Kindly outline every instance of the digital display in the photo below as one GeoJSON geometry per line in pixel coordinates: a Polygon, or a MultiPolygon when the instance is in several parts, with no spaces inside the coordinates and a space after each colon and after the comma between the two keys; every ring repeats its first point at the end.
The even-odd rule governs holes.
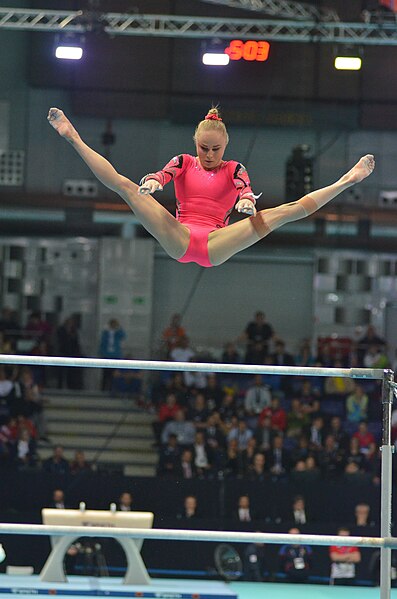
{"type": "Polygon", "coordinates": [[[235,60],[258,61],[263,62],[267,60],[269,56],[270,46],[269,42],[265,41],[260,41],[250,40],[246,41],[238,40],[232,40],[224,52],[229,56],[230,60],[235,60]]]}

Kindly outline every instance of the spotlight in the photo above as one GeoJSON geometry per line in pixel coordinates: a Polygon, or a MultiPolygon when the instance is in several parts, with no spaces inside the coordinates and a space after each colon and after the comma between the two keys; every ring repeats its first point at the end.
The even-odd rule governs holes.
{"type": "Polygon", "coordinates": [[[350,46],[342,46],[341,50],[334,51],[335,60],[334,61],[334,65],[335,69],[340,70],[360,70],[362,65],[362,50],[359,48],[354,48],[350,46]]]}
{"type": "Polygon", "coordinates": [[[57,37],[55,45],[55,54],[56,58],[60,59],[73,60],[80,60],[84,54],[83,45],[84,40],[82,36],[70,35],[65,35],[61,37],[57,37]]]}
{"type": "Polygon", "coordinates": [[[210,44],[206,43],[203,47],[202,54],[202,61],[204,65],[211,66],[225,66],[229,64],[230,60],[229,55],[225,53],[225,48],[223,42],[219,40],[213,40],[210,44]]]}
{"type": "Polygon", "coordinates": [[[337,56],[334,63],[335,69],[340,70],[360,70],[362,65],[362,59],[359,57],[337,56]]]}
{"type": "Polygon", "coordinates": [[[223,53],[207,52],[203,54],[202,59],[203,64],[211,66],[225,66],[229,64],[230,59],[228,55],[223,53]]]}

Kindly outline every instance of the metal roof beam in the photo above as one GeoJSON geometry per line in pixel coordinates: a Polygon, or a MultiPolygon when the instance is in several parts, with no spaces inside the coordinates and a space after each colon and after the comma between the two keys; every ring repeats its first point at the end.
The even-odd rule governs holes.
{"type": "Polygon", "coordinates": [[[181,38],[265,39],[269,41],[292,42],[305,42],[342,43],[364,45],[397,45],[397,28],[395,23],[374,24],[366,23],[323,22],[268,19],[250,19],[211,17],[157,15],[107,13],[103,14],[76,12],[0,8],[0,29],[44,31],[52,32],[73,31],[82,33],[100,27],[109,35],[151,36],[181,38]]]}
{"type": "Polygon", "coordinates": [[[207,3],[226,6],[233,8],[248,10],[265,14],[273,17],[302,20],[309,19],[327,21],[339,21],[338,14],[333,10],[326,8],[317,9],[314,5],[298,2],[291,0],[200,0],[207,3]]]}

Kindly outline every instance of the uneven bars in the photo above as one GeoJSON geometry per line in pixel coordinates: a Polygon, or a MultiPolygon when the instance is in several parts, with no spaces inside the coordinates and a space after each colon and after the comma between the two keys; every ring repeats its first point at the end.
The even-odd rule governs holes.
{"type": "Polygon", "coordinates": [[[294,534],[284,533],[268,533],[221,531],[180,530],[176,529],[148,529],[88,526],[64,526],[29,524],[8,524],[0,523],[0,534],[67,536],[80,537],[126,537],[136,539],[143,539],[187,541],[225,542],[248,543],[290,544],[355,546],[366,547],[384,547],[397,548],[397,537],[353,537],[349,536],[294,534]]]}
{"type": "Polygon", "coordinates": [[[12,355],[0,354],[0,363],[4,364],[42,366],[57,366],[102,368],[123,369],[181,371],[215,373],[289,375],[356,378],[357,379],[383,379],[384,369],[356,368],[294,367],[290,366],[254,365],[206,363],[138,360],[125,360],[90,358],[12,355]]]}

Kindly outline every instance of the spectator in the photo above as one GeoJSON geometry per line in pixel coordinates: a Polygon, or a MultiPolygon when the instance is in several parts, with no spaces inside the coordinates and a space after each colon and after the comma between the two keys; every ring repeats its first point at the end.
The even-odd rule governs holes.
{"type": "Polygon", "coordinates": [[[309,441],[307,435],[301,435],[298,439],[298,445],[291,450],[291,461],[294,465],[299,460],[305,461],[310,454],[311,456],[311,451],[309,448],[309,441]]]}
{"type": "Polygon", "coordinates": [[[307,482],[317,482],[320,477],[321,472],[314,457],[310,455],[306,458],[305,462],[306,470],[305,474],[305,478],[307,482]]]}
{"type": "MultiPolygon", "coordinates": [[[[307,545],[291,544],[287,545],[283,545],[279,551],[280,567],[282,572],[286,575],[288,582],[298,583],[302,583],[306,582],[312,568],[312,551],[311,547],[307,545]]],[[[289,534],[300,534],[300,530],[294,527],[289,530],[289,534]]]]}
{"type": "Polygon", "coordinates": [[[177,435],[172,433],[168,434],[168,442],[160,450],[157,472],[158,476],[162,476],[174,478],[180,476],[180,468],[181,452],[177,442],[177,435]]]}
{"type": "Polygon", "coordinates": [[[355,382],[354,387],[354,391],[347,397],[346,404],[346,417],[348,421],[354,423],[358,423],[362,420],[365,420],[367,417],[368,403],[368,397],[363,388],[361,384],[355,382]]]}
{"type": "Polygon", "coordinates": [[[266,322],[265,314],[261,311],[257,311],[253,321],[249,322],[245,330],[244,336],[247,344],[246,353],[246,363],[250,363],[249,359],[249,353],[255,346],[261,350],[263,357],[269,353],[269,342],[273,339],[274,333],[272,326],[266,322]]]}
{"type": "Polygon", "coordinates": [[[259,449],[265,452],[271,448],[272,442],[276,432],[272,429],[270,416],[266,416],[261,418],[255,431],[255,437],[257,441],[257,445],[259,449]]]}
{"type": "Polygon", "coordinates": [[[341,418],[338,416],[332,416],[327,433],[333,435],[337,448],[345,452],[348,450],[349,446],[350,439],[348,434],[343,430],[341,418]]]}
{"type": "Polygon", "coordinates": [[[132,494],[128,491],[123,491],[120,496],[119,498],[118,505],[118,510],[121,511],[126,512],[130,512],[134,509],[132,508],[133,504],[133,498],[132,494]]]}
{"type": "Polygon", "coordinates": [[[344,454],[343,450],[339,449],[333,436],[329,434],[325,437],[324,448],[319,453],[318,459],[324,476],[325,478],[330,479],[336,478],[343,470],[345,465],[344,454]]]}
{"type": "Polygon", "coordinates": [[[305,414],[309,415],[310,419],[320,415],[320,408],[319,395],[317,391],[313,389],[312,384],[310,380],[303,380],[302,387],[298,397],[301,403],[302,409],[305,414]]]}
{"type": "Polygon", "coordinates": [[[63,449],[62,445],[56,445],[53,450],[53,456],[49,458],[43,462],[43,468],[47,473],[57,475],[62,475],[64,476],[68,474],[70,469],[68,461],[64,458],[63,449]]]}
{"type": "Polygon", "coordinates": [[[265,455],[260,452],[256,452],[253,458],[252,464],[246,471],[248,478],[252,481],[259,482],[263,482],[268,478],[268,474],[265,469],[266,461],[265,455]]]}
{"type": "Polygon", "coordinates": [[[343,475],[342,480],[343,482],[348,483],[360,484],[369,482],[369,477],[364,471],[360,471],[358,466],[356,462],[351,462],[346,464],[343,475]]]}
{"type": "Polygon", "coordinates": [[[169,421],[165,424],[161,437],[163,444],[167,442],[171,433],[176,435],[178,445],[183,446],[191,446],[194,442],[196,430],[192,422],[186,421],[184,411],[181,409],[175,413],[175,420],[169,421]]]}
{"type": "MultiPolygon", "coordinates": [[[[179,340],[177,345],[170,353],[170,360],[177,362],[189,362],[193,360],[195,353],[189,344],[189,339],[185,336],[179,340]]],[[[201,373],[187,372],[185,371],[183,374],[184,381],[187,387],[196,387],[197,380],[196,379],[196,374],[201,375],[201,373]]],[[[206,380],[204,374],[204,384],[201,384],[204,388],[206,380]]],[[[200,377],[199,381],[200,380],[202,382],[200,377]]]]}
{"type": "Polygon", "coordinates": [[[20,430],[16,444],[16,455],[18,467],[21,468],[34,466],[36,461],[36,447],[35,440],[31,436],[28,430],[26,428],[20,430]]]}
{"type": "Polygon", "coordinates": [[[219,412],[214,412],[209,415],[206,425],[205,433],[207,442],[212,452],[217,452],[221,449],[225,447],[226,443],[224,432],[224,426],[221,420],[219,412]]]}
{"type": "Polygon", "coordinates": [[[240,452],[246,449],[248,445],[249,439],[253,438],[253,432],[248,428],[246,423],[244,420],[240,419],[237,424],[237,426],[231,429],[227,437],[228,442],[235,440],[237,441],[238,449],[240,452]]]}
{"type": "Polygon", "coordinates": [[[193,405],[188,409],[187,414],[187,420],[192,422],[197,430],[205,429],[209,413],[205,396],[202,392],[198,392],[193,401],[193,405]]]}
{"type": "Polygon", "coordinates": [[[169,360],[172,350],[179,346],[182,339],[186,337],[186,333],[185,328],[181,326],[181,314],[174,314],[171,318],[169,326],[164,330],[162,336],[162,340],[164,345],[166,358],[169,360]]]}
{"type": "Polygon", "coordinates": [[[276,396],[272,394],[270,406],[265,408],[259,415],[259,426],[261,423],[262,419],[266,416],[270,417],[271,421],[271,427],[273,431],[277,434],[282,434],[285,432],[287,425],[287,416],[285,411],[280,405],[280,399],[276,396]]]}
{"type": "Polygon", "coordinates": [[[301,437],[308,428],[309,430],[310,422],[310,416],[308,412],[304,407],[302,403],[299,399],[292,399],[290,409],[287,415],[287,428],[286,433],[287,437],[293,438],[297,438],[301,437]]]}
{"type": "Polygon", "coordinates": [[[291,471],[291,481],[295,483],[304,480],[303,474],[306,472],[306,464],[304,459],[298,459],[294,465],[291,471]]]}
{"type": "Polygon", "coordinates": [[[207,408],[210,410],[218,409],[221,405],[223,396],[223,392],[221,386],[219,385],[217,375],[213,373],[209,373],[207,377],[207,381],[206,386],[203,390],[206,400],[207,404],[207,408]]]}
{"type": "MultiPolygon", "coordinates": [[[[56,334],[57,340],[57,350],[59,356],[74,357],[82,357],[82,353],[78,328],[78,319],[77,315],[70,315],[57,330],[56,334]]],[[[65,381],[67,389],[74,389],[78,390],[83,388],[83,383],[82,368],[58,367],[58,388],[63,388],[65,381]]]]}
{"type": "Polygon", "coordinates": [[[266,565],[264,548],[265,548],[264,543],[250,543],[246,545],[243,557],[243,576],[245,581],[261,582],[264,581],[264,576],[266,565]]]}
{"type": "MultiPolygon", "coordinates": [[[[354,390],[354,381],[347,377],[335,376],[325,378],[325,388],[324,386],[325,394],[335,399],[343,399],[350,393],[354,390]]],[[[333,364],[333,368],[336,368],[340,369],[344,367],[344,365],[340,359],[336,359],[333,364]]]]}
{"type": "Polygon", "coordinates": [[[242,495],[238,498],[237,509],[234,515],[235,519],[236,519],[240,522],[250,522],[255,519],[255,515],[252,511],[250,505],[250,499],[248,495],[242,495]]]}
{"type": "Polygon", "coordinates": [[[202,477],[208,473],[211,469],[211,453],[210,449],[205,442],[205,437],[203,431],[196,431],[193,447],[194,464],[196,468],[198,476],[202,477]]]}
{"type": "Polygon", "coordinates": [[[219,409],[220,419],[225,423],[229,423],[233,418],[237,416],[237,408],[235,400],[235,396],[229,392],[224,394],[221,405],[219,409]]]}
{"type": "MultiPolygon", "coordinates": [[[[142,398],[141,393],[143,377],[143,371],[137,370],[117,369],[112,370],[112,374],[110,384],[111,386],[110,391],[113,396],[120,396],[137,399],[138,406],[142,403],[142,398]]],[[[132,359],[132,355],[126,355],[124,359],[132,359]]]]}
{"type": "MultiPolygon", "coordinates": [[[[99,351],[99,356],[104,359],[123,359],[123,343],[126,337],[126,333],[122,328],[119,322],[116,318],[111,318],[108,322],[107,327],[101,332],[99,351]]],[[[112,386],[112,378],[114,369],[108,368],[104,368],[102,372],[102,382],[101,387],[102,391],[110,391],[112,386]]]]}
{"type": "Polygon", "coordinates": [[[370,519],[370,506],[364,502],[360,502],[355,506],[354,515],[354,525],[357,527],[375,527],[375,522],[370,519]]]}
{"type": "Polygon", "coordinates": [[[0,332],[4,333],[6,338],[12,338],[13,336],[18,334],[21,328],[15,311],[5,305],[1,310],[0,323],[0,332]]]}
{"type": "Polygon", "coordinates": [[[10,379],[4,366],[0,365],[0,417],[6,417],[10,415],[10,414],[14,416],[18,410],[14,408],[16,396],[14,382],[10,379]]]}
{"type": "Polygon", "coordinates": [[[262,375],[254,375],[253,384],[247,390],[245,395],[244,404],[245,410],[247,415],[251,420],[255,420],[255,425],[258,416],[264,409],[270,406],[271,402],[271,393],[269,387],[263,384],[262,375]]]}
{"type": "Polygon", "coordinates": [[[195,519],[199,517],[197,497],[193,495],[189,495],[184,498],[183,508],[181,512],[176,515],[178,519],[186,520],[190,520],[195,519]]]}
{"type": "Polygon", "coordinates": [[[245,476],[253,465],[254,457],[257,452],[257,442],[255,437],[251,437],[248,441],[247,446],[241,453],[241,461],[242,472],[245,476]]]}
{"type": "Polygon", "coordinates": [[[358,426],[358,430],[353,434],[353,438],[358,439],[359,444],[360,452],[365,455],[369,453],[374,453],[376,449],[376,444],[374,435],[370,432],[369,432],[367,423],[365,421],[361,421],[358,426]]]}
{"type": "Polygon", "coordinates": [[[32,420],[37,430],[40,439],[47,441],[47,425],[44,413],[44,403],[38,386],[34,381],[32,372],[30,368],[24,367],[21,373],[20,384],[23,403],[23,414],[32,420]]]}
{"type": "Polygon", "coordinates": [[[365,471],[366,464],[364,455],[360,452],[360,445],[359,441],[357,437],[354,437],[350,439],[349,449],[346,455],[345,460],[346,465],[353,463],[357,465],[358,469],[363,472],[365,471]]]}
{"type": "Polygon", "coordinates": [[[85,456],[84,451],[80,450],[76,450],[74,458],[70,465],[70,471],[72,475],[81,475],[92,471],[91,465],[87,462],[85,456]]]}
{"type": "Polygon", "coordinates": [[[66,509],[64,492],[63,490],[58,488],[53,491],[52,500],[49,506],[50,508],[61,509],[66,509]]]}
{"type": "Polygon", "coordinates": [[[241,470],[241,464],[240,453],[238,449],[238,442],[236,438],[234,438],[227,442],[227,448],[224,463],[224,473],[226,477],[237,477],[241,470]]]}
{"type": "Polygon", "coordinates": [[[310,447],[313,451],[318,452],[322,450],[324,437],[324,420],[320,415],[314,418],[311,428],[310,426],[310,432],[309,443],[310,447]]]}
{"type": "MultiPolygon", "coordinates": [[[[285,342],[279,339],[275,343],[274,353],[271,356],[271,364],[278,366],[295,366],[294,358],[291,353],[286,352],[285,347],[285,342]]],[[[281,376],[280,381],[280,387],[283,392],[288,393],[291,391],[292,379],[290,376],[281,376]]]]}
{"type": "Polygon", "coordinates": [[[225,344],[224,349],[222,356],[222,363],[231,364],[240,364],[241,362],[241,358],[238,352],[234,343],[230,342],[229,342],[225,344]]]}
{"type": "Polygon", "coordinates": [[[159,407],[158,412],[157,420],[152,423],[153,430],[155,435],[156,443],[160,445],[162,431],[166,423],[175,419],[177,412],[181,410],[181,406],[177,403],[177,399],[175,393],[168,393],[165,402],[161,403],[159,407]]]}
{"type": "Polygon", "coordinates": [[[284,478],[290,469],[290,455],[289,451],[284,448],[283,443],[283,436],[275,436],[273,440],[272,446],[270,450],[266,454],[266,460],[267,466],[273,478],[279,479],[284,478]]]}
{"type": "MultiPolygon", "coordinates": [[[[47,385],[47,380],[49,367],[40,364],[30,366],[33,375],[34,383],[38,385],[41,389],[47,385]]],[[[32,356],[48,356],[52,354],[49,344],[45,339],[41,339],[33,347],[30,352],[32,356]]]]}
{"type": "Polygon", "coordinates": [[[295,364],[298,366],[309,367],[314,365],[315,359],[312,353],[311,343],[310,339],[304,339],[301,344],[297,355],[295,359],[295,364]]]}
{"type": "MultiPolygon", "coordinates": [[[[331,569],[330,584],[337,585],[353,585],[356,577],[356,566],[361,560],[361,554],[359,548],[355,547],[337,546],[331,546],[329,551],[331,563],[331,569]]],[[[337,532],[338,536],[349,536],[351,531],[346,527],[340,527],[337,532]]]]}
{"type": "Polygon", "coordinates": [[[389,361],[385,349],[375,345],[371,345],[365,353],[363,362],[365,368],[373,368],[384,369],[389,367],[389,361]]]}
{"type": "Polygon", "coordinates": [[[51,334],[51,327],[49,323],[43,319],[40,311],[34,311],[29,315],[27,323],[25,327],[25,333],[27,333],[31,339],[37,342],[42,340],[48,343],[50,342],[51,334]]]}
{"type": "Polygon", "coordinates": [[[191,449],[186,448],[182,451],[181,462],[181,475],[183,479],[189,479],[196,478],[197,472],[195,464],[193,458],[193,453],[191,449]]]}
{"type": "Polygon", "coordinates": [[[367,352],[371,346],[378,348],[384,348],[386,344],[385,340],[377,334],[374,325],[369,325],[366,332],[363,337],[358,340],[357,350],[358,356],[359,366],[364,366],[364,357],[367,352]]]}
{"type": "Polygon", "coordinates": [[[292,507],[292,519],[295,525],[305,525],[308,521],[308,517],[306,509],[305,500],[302,495],[298,495],[294,497],[292,507]]]}

